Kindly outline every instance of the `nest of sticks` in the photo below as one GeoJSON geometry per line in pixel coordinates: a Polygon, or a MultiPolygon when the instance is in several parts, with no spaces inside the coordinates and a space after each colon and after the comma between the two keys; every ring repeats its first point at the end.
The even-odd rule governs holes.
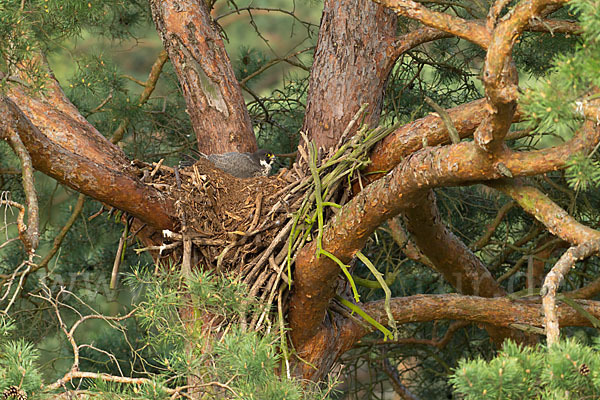
{"type": "Polygon", "coordinates": [[[360,179],[358,172],[369,162],[368,155],[371,148],[394,128],[372,130],[362,127],[349,139],[348,134],[362,115],[362,110],[354,117],[336,147],[326,152],[319,150],[304,136],[298,148],[298,159],[291,169],[285,169],[275,176],[242,179],[231,176],[213,167],[209,160],[201,159],[192,166],[180,169],[164,166],[161,162],[152,164],[138,163],[143,182],[156,188],[175,201],[180,222],[179,232],[167,232],[161,254],[182,260],[183,269],[196,267],[205,268],[229,275],[232,280],[245,283],[250,296],[258,298],[261,305],[253,314],[240,317],[243,328],[256,330],[272,325],[277,320],[283,336],[283,317],[287,311],[287,302],[291,285],[295,258],[306,242],[321,239],[325,224],[350,197],[351,180],[360,179]],[[185,241],[191,245],[186,252],[185,241]]]}

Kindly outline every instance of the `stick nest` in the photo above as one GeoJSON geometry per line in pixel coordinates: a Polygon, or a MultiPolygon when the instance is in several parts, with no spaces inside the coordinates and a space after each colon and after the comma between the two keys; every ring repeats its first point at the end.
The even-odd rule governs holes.
{"type": "Polygon", "coordinates": [[[348,199],[351,179],[358,179],[356,172],[367,164],[369,150],[392,130],[369,130],[363,127],[352,137],[348,139],[348,134],[359,117],[357,113],[336,148],[326,152],[316,150],[306,137],[298,148],[299,156],[292,169],[282,171],[276,176],[242,179],[231,176],[214,167],[207,159],[201,159],[190,167],[179,169],[163,166],[159,163],[150,164],[138,163],[143,182],[158,189],[175,202],[181,224],[177,233],[169,232],[165,237],[165,255],[180,257],[183,265],[199,266],[227,274],[248,287],[249,295],[258,298],[263,306],[254,314],[241,317],[242,326],[254,330],[271,325],[273,313],[276,309],[281,324],[286,310],[293,265],[297,254],[307,241],[320,239],[325,225],[348,199]],[[192,242],[191,251],[181,251],[185,241],[192,242]]]}

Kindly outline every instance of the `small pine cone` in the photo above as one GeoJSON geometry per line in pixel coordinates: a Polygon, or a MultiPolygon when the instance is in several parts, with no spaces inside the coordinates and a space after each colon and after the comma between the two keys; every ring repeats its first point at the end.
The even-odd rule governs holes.
{"type": "Polygon", "coordinates": [[[581,364],[581,365],[579,369],[579,373],[584,376],[587,376],[590,372],[590,368],[585,364],[581,364]]]}
{"type": "Polygon", "coordinates": [[[2,392],[3,399],[27,400],[28,397],[26,392],[23,390],[15,386],[10,386],[8,389],[4,390],[3,394],[2,392]]]}

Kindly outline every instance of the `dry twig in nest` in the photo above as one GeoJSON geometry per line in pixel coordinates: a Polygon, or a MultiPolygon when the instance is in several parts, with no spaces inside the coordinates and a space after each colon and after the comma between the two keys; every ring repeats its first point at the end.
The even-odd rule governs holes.
{"type": "MultiPolygon", "coordinates": [[[[179,170],[180,182],[175,182],[176,171],[172,168],[157,164],[145,165],[144,169],[154,172],[151,183],[157,188],[164,187],[165,194],[175,200],[182,225],[179,233],[168,233],[171,244],[166,244],[163,248],[176,247],[178,252],[185,239],[193,243],[192,253],[185,256],[196,267],[215,269],[246,285],[250,296],[258,298],[262,306],[252,315],[242,316],[240,321],[244,329],[259,330],[265,327],[272,327],[274,315],[279,321],[279,328],[283,337],[283,319],[287,309],[287,300],[292,281],[292,270],[295,258],[307,241],[316,240],[320,243],[324,227],[337,210],[348,200],[351,179],[359,179],[358,171],[369,163],[368,155],[371,148],[394,128],[371,130],[364,126],[360,127],[354,136],[347,138],[354,127],[359,125],[364,112],[364,106],[354,117],[336,147],[326,152],[319,150],[303,135],[303,141],[298,147],[298,159],[291,170],[285,170],[276,176],[245,179],[235,178],[215,168],[206,159],[200,159],[192,167],[179,170]]],[[[318,244],[320,254],[338,260],[318,244]]],[[[338,262],[353,286],[352,278],[344,265],[338,262]]]]}

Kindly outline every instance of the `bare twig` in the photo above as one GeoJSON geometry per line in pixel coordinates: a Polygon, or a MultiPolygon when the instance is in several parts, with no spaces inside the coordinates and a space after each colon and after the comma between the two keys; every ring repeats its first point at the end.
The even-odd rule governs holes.
{"type": "Polygon", "coordinates": [[[568,249],[561,257],[546,277],[541,292],[542,300],[545,317],[544,321],[547,340],[547,345],[550,346],[557,343],[560,336],[558,318],[556,308],[556,293],[560,284],[564,277],[577,261],[584,259],[600,251],[600,239],[596,239],[568,249]]]}
{"type": "MultiPolygon", "coordinates": [[[[145,87],[139,98],[138,105],[141,106],[147,101],[154,90],[161,73],[162,69],[168,58],[167,51],[162,50],[152,67],[150,73],[146,82],[137,81],[137,83],[145,87]]],[[[111,142],[116,144],[121,141],[129,124],[129,119],[127,118],[122,121],[113,134],[111,142]]]]}
{"type": "Polygon", "coordinates": [[[425,100],[435,111],[441,118],[443,122],[446,126],[450,138],[452,143],[456,144],[460,142],[461,140],[460,136],[452,120],[447,111],[440,106],[427,96],[425,96],[425,100]]]}
{"type": "Polygon", "coordinates": [[[20,137],[17,129],[15,125],[17,121],[13,121],[13,125],[9,126],[0,126],[0,136],[6,138],[13,150],[20,159],[23,187],[26,196],[28,213],[27,226],[25,231],[19,233],[27,252],[31,255],[34,253],[39,243],[39,215],[37,195],[34,184],[33,169],[31,158],[20,137]]]}
{"type": "Polygon", "coordinates": [[[498,211],[494,219],[490,224],[485,227],[484,233],[478,240],[470,244],[469,247],[472,251],[478,251],[488,243],[491,237],[506,215],[516,204],[514,201],[510,201],[502,206],[498,211]]]}

